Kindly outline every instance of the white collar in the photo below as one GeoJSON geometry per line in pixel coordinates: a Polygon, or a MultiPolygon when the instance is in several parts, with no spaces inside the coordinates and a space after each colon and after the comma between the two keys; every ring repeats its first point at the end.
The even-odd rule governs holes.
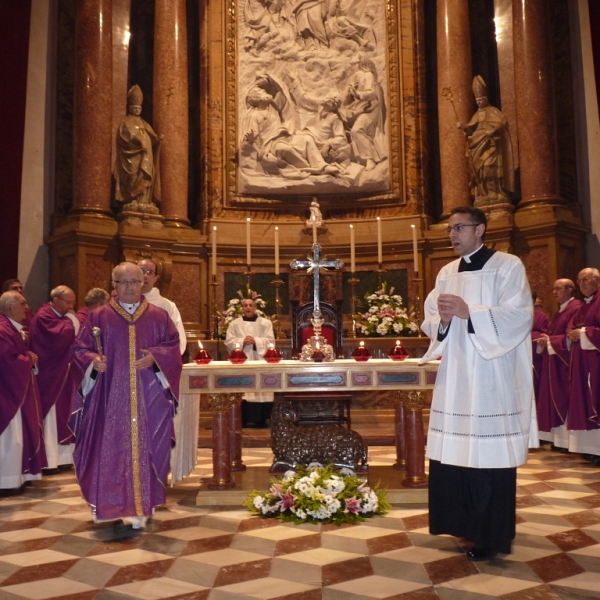
{"type": "Polygon", "coordinates": [[[476,253],[482,248],[484,244],[482,243],[475,251],[467,255],[462,256],[466,263],[471,263],[471,257],[476,253]]]}
{"type": "Polygon", "coordinates": [[[559,312],[563,312],[563,311],[567,306],[574,298],[575,297],[572,297],[570,298],[559,306],[559,312]]]}
{"type": "Polygon", "coordinates": [[[119,304],[124,310],[130,314],[136,313],[135,312],[140,305],[140,301],[137,302],[133,304],[128,304],[124,303],[119,300],[119,304]]]}
{"type": "Polygon", "coordinates": [[[22,324],[15,321],[9,317],[7,317],[9,320],[13,325],[19,332],[23,329],[23,325],[22,324]]]}

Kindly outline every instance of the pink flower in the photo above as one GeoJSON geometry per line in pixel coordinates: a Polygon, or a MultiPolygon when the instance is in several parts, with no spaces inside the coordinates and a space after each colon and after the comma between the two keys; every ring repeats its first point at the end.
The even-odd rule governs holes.
{"type": "Polygon", "coordinates": [[[296,496],[292,494],[290,486],[286,492],[280,492],[276,494],[281,500],[274,506],[278,506],[281,512],[283,512],[289,508],[293,512],[295,512],[294,503],[296,496]]]}
{"type": "Polygon", "coordinates": [[[360,511],[360,500],[355,497],[352,497],[345,500],[345,508],[344,512],[346,513],[350,512],[356,514],[360,511]]]}
{"type": "Polygon", "coordinates": [[[272,484],[270,491],[273,495],[279,496],[283,491],[283,487],[281,484],[277,483],[278,484],[272,484]]]}

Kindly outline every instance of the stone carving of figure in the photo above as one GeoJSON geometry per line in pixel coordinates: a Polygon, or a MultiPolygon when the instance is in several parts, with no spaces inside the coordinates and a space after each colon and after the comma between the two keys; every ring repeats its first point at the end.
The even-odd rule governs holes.
{"type": "Polygon", "coordinates": [[[275,38],[279,35],[278,16],[281,10],[281,0],[246,0],[243,13],[248,30],[244,37],[244,50],[256,53],[264,47],[270,40],[275,38]]]}
{"type": "Polygon", "coordinates": [[[323,225],[323,221],[322,214],[320,210],[320,206],[316,198],[313,198],[309,207],[310,215],[306,222],[307,227],[312,227],[313,223],[318,227],[320,227],[323,225]]]}
{"type": "Polygon", "coordinates": [[[116,147],[116,161],[115,168],[116,190],[115,194],[116,200],[123,202],[129,211],[158,214],[159,210],[152,200],[160,201],[160,184],[158,164],[159,149],[161,139],[141,116],[143,97],[142,92],[138,85],[134,85],[128,92],[128,107],[129,113],[120,124],[117,132],[116,147]]]}
{"type": "Polygon", "coordinates": [[[320,99],[306,93],[295,73],[289,71],[285,73],[289,82],[290,94],[294,102],[304,109],[316,114],[306,125],[303,130],[312,136],[323,158],[329,163],[336,163],[347,165],[351,159],[351,148],[347,138],[343,121],[339,113],[341,105],[341,99],[334,95],[320,99]]]}
{"type": "Polygon", "coordinates": [[[488,104],[486,85],[482,77],[478,75],[473,79],[473,89],[478,109],[467,126],[459,122],[457,126],[463,130],[467,138],[467,156],[471,162],[473,174],[471,181],[471,191],[475,198],[475,206],[484,206],[493,204],[510,202],[506,192],[514,192],[514,170],[511,141],[507,120],[500,110],[488,104]]]}
{"type": "Polygon", "coordinates": [[[376,47],[376,39],[374,31],[371,25],[360,21],[363,16],[372,18],[370,14],[364,11],[367,0],[330,0],[329,15],[327,22],[332,34],[349,39],[354,40],[361,48],[372,49],[376,47]]]}
{"type": "Polygon", "coordinates": [[[248,157],[255,150],[258,165],[265,173],[275,175],[277,174],[289,179],[303,179],[312,175],[325,174],[336,175],[340,170],[339,166],[327,164],[321,155],[312,136],[304,133],[294,133],[293,127],[282,119],[274,104],[274,98],[261,87],[254,85],[250,89],[246,98],[246,103],[249,109],[246,127],[242,135],[241,148],[242,156],[248,157]]]}
{"type": "Polygon", "coordinates": [[[369,59],[362,57],[357,71],[351,75],[348,82],[346,95],[342,102],[339,112],[351,134],[352,146],[356,160],[366,165],[365,170],[371,170],[386,157],[379,139],[384,134],[386,115],[386,109],[383,89],[378,82],[375,64],[369,59]]]}
{"type": "Polygon", "coordinates": [[[329,4],[329,0],[297,0],[290,11],[295,17],[297,35],[301,38],[305,50],[316,50],[329,47],[329,40],[327,34],[325,23],[328,14],[329,4]]]}

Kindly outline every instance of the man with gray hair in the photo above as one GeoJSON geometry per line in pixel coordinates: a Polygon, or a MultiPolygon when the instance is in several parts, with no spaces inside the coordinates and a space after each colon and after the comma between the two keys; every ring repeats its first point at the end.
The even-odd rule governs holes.
{"type": "Polygon", "coordinates": [[[44,438],[49,469],[68,468],[72,465],[73,441],[72,434],[68,426],[75,387],[75,378],[71,370],[72,346],[79,331],[80,325],[74,311],[76,296],[72,289],[64,285],[59,285],[50,292],[50,302],[42,305],[33,318],[29,330],[29,347],[39,358],[39,374],[38,378],[44,422],[44,438]]]}
{"type": "Polygon", "coordinates": [[[81,386],[84,402],[75,428],[76,446],[74,457],[78,479],[84,499],[90,504],[96,522],[115,521],[114,532],[119,535],[144,527],[155,508],[166,501],[165,491],[170,464],[170,452],[174,439],[173,419],[178,393],[182,364],[176,327],[166,311],[149,303],[141,294],[143,275],[139,267],[131,263],[122,263],[113,270],[112,278],[116,295],[107,303],[92,312],[75,344],[73,361],[84,376],[81,386]]]}
{"type": "Polygon", "coordinates": [[[101,288],[92,288],[87,293],[85,297],[85,306],[78,309],[76,315],[82,327],[83,327],[89,318],[90,312],[107,302],[110,296],[107,291],[101,288]]]}
{"type": "Polygon", "coordinates": [[[0,296],[0,496],[20,493],[26,480],[39,478],[42,468],[47,465],[42,436],[42,421],[38,387],[34,371],[37,361],[37,356],[26,348],[26,337],[21,323],[25,319],[27,302],[18,291],[7,291],[0,296]]]}

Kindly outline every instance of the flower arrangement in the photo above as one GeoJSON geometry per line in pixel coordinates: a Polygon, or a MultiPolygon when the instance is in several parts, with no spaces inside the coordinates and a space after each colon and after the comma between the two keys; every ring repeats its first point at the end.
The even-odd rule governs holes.
{"type": "Polygon", "coordinates": [[[255,291],[250,289],[249,285],[247,284],[243,294],[241,290],[237,290],[238,298],[235,297],[229,300],[226,310],[222,313],[222,317],[219,322],[219,333],[224,336],[231,321],[242,315],[242,301],[245,299],[253,299],[257,308],[256,312],[257,316],[266,317],[264,310],[266,307],[266,301],[262,298],[260,294],[255,291]]]}
{"type": "Polygon", "coordinates": [[[388,288],[387,282],[383,282],[381,289],[365,296],[368,307],[366,312],[355,315],[357,334],[361,336],[405,336],[416,335],[420,329],[413,319],[413,314],[408,312],[403,306],[402,297],[394,293],[394,287],[388,288]]]}
{"type": "Polygon", "coordinates": [[[278,518],[285,522],[302,523],[332,523],[339,525],[346,523],[354,524],[372,516],[385,514],[391,506],[388,501],[386,491],[379,488],[379,484],[372,489],[350,469],[337,470],[332,465],[324,466],[318,463],[312,463],[306,467],[300,466],[295,470],[287,471],[283,476],[273,479],[269,492],[263,493],[254,490],[242,504],[254,514],[266,518],[278,518]]]}

